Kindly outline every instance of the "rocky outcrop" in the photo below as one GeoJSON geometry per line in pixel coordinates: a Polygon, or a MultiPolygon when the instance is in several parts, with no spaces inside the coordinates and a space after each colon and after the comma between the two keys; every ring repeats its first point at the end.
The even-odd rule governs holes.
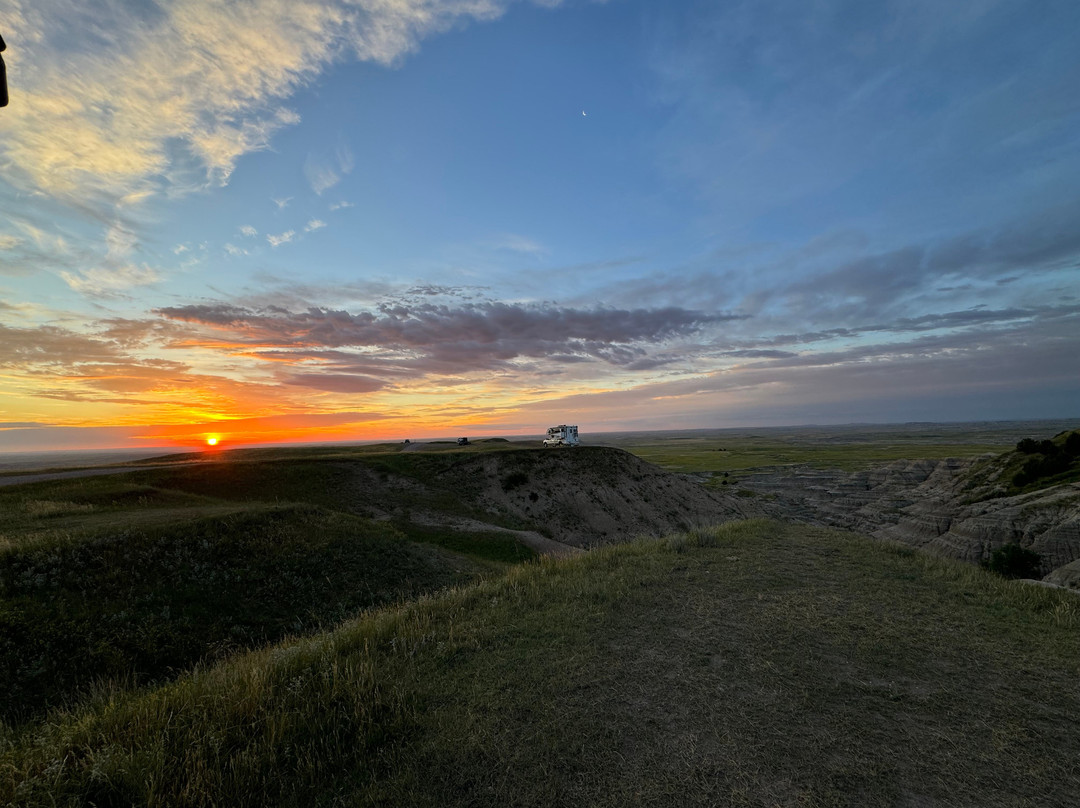
{"type": "Polygon", "coordinates": [[[531,524],[562,543],[585,548],[620,542],[642,535],[658,537],[702,525],[765,515],[754,501],[710,489],[682,475],[666,472],[625,451],[604,447],[580,447],[539,450],[510,451],[463,455],[459,463],[439,475],[438,484],[452,486],[459,496],[485,511],[531,524]]]}
{"type": "Polygon", "coordinates": [[[746,477],[744,486],[769,498],[772,515],[854,530],[879,538],[900,541],[945,556],[973,562],[985,561],[996,548],[1013,541],[1040,554],[1045,576],[1080,559],[1080,483],[1064,484],[1009,497],[990,457],[979,460],[899,461],[878,469],[853,473],[803,468],[779,469],[746,477]]]}
{"type": "Polygon", "coordinates": [[[1044,580],[1049,583],[1073,590],[1080,591],[1080,560],[1077,560],[1056,569],[1046,576],[1044,580]]]}

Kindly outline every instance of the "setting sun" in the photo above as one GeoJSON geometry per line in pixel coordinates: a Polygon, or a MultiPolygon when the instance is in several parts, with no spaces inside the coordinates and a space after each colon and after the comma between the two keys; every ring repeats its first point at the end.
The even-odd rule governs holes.
{"type": "Polygon", "coordinates": [[[216,446],[219,439],[216,437],[208,437],[205,442],[210,446],[216,446]]]}

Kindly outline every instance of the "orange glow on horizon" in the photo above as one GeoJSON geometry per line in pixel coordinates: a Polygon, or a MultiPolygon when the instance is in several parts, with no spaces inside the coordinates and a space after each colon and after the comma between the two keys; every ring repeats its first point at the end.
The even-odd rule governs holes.
{"type": "Polygon", "coordinates": [[[134,431],[129,440],[135,443],[213,455],[244,447],[310,443],[400,442],[406,438],[416,440],[452,437],[461,435],[524,434],[534,431],[529,426],[477,418],[475,413],[462,413],[450,418],[436,417],[425,411],[412,418],[378,416],[366,419],[359,413],[356,420],[333,423],[318,423],[323,414],[299,413],[276,415],[257,415],[246,418],[216,418],[211,421],[205,413],[190,413],[186,423],[148,425],[134,431]]]}

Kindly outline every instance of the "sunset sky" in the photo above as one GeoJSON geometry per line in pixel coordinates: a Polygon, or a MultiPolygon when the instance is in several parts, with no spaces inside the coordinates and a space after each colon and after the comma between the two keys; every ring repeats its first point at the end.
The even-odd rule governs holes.
{"type": "Polygon", "coordinates": [[[578,423],[583,431],[826,423],[1080,417],[1080,2],[1013,0],[608,0],[0,0],[11,101],[0,113],[0,451],[185,445],[218,435],[222,443],[543,433],[552,423],[578,423]]]}

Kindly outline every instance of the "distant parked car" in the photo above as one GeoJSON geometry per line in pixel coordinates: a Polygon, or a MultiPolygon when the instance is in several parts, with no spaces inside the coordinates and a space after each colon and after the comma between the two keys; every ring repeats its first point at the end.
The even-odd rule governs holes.
{"type": "Polygon", "coordinates": [[[457,439],[457,444],[460,445],[469,445],[469,441],[467,437],[462,437],[457,439]]]}

